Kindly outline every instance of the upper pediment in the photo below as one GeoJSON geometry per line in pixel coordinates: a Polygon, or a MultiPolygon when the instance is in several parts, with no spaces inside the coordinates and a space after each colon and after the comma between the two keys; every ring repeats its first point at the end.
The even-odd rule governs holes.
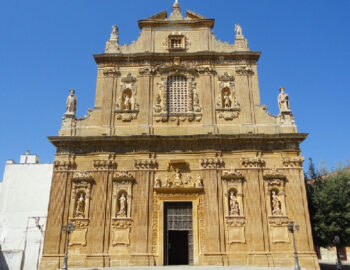
{"type": "Polygon", "coordinates": [[[199,14],[189,10],[186,11],[186,17],[184,18],[181,12],[180,4],[176,1],[173,6],[173,11],[168,17],[167,11],[163,11],[145,19],[139,20],[139,26],[141,29],[146,26],[159,26],[179,24],[182,25],[198,25],[203,26],[203,25],[208,27],[213,28],[215,20],[207,18],[199,14]]]}

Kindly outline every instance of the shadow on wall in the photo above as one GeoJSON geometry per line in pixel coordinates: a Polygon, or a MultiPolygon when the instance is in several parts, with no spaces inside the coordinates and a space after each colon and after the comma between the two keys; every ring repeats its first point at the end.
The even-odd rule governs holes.
{"type": "Polygon", "coordinates": [[[3,270],[9,270],[9,268],[6,261],[2,251],[1,246],[0,247],[0,269],[3,270]]]}

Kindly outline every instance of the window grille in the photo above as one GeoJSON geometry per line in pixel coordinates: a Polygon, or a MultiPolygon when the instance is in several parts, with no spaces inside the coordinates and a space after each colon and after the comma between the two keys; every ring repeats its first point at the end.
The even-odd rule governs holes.
{"type": "Polygon", "coordinates": [[[167,92],[168,106],[168,110],[170,114],[178,114],[187,112],[188,97],[187,88],[187,80],[185,77],[181,76],[172,76],[168,78],[167,83],[167,92]]]}
{"type": "Polygon", "coordinates": [[[175,48],[174,49],[178,48],[182,48],[181,39],[171,39],[170,42],[171,48],[175,48]]]}

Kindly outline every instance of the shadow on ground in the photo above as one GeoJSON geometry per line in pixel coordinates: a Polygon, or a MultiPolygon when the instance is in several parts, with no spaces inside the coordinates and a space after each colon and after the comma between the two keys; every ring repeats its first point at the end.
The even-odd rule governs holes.
{"type": "Polygon", "coordinates": [[[3,270],[9,270],[9,268],[6,261],[0,246],[0,269],[3,270]]]}
{"type": "MultiPolygon", "coordinates": [[[[336,270],[336,265],[334,262],[333,264],[327,263],[320,263],[320,266],[321,270],[336,270]]],[[[350,270],[350,265],[348,264],[344,265],[343,266],[343,270],[350,270]]]]}

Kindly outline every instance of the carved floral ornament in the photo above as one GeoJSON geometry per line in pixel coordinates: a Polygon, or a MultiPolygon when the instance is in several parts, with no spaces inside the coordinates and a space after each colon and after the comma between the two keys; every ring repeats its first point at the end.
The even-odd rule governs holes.
{"type": "Polygon", "coordinates": [[[239,171],[235,170],[227,170],[222,172],[222,177],[221,177],[222,179],[227,181],[242,180],[245,178],[243,176],[239,171]]]}
{"type": "Polygon", "coordinates": [[[109,157],[108,159],[102,160],[93,160],[93,167],[98,171],[115,170],[117,168],[117,164],[113,157],[109,157]]]}
{"type": "Polygon", "coordinates": [[[72,170],[76,168],[76,164],[74,158],[72,160],[64,161],[66,160],[60,161],[62,160],[55,160],[54,163],[54,169],[57,171],[63,171],[72,170]]]}
{"type": "Polygon", "coordinates": [[[222,158],[219,156],[211,158],[204,158],[200,160],[200,166],[205,169],[211,169],[222,168],[224,166],[224,162],[222,158]]]}
{"type": "Polygon", "coordinates": [[[240,109],[240,105],[236,97],[235,90],[234,76],[230,76],[226,71],[223,75],[218,76],[218,80],[219,84],[217,98],[216,110],[218,114],[219,118],[222,118],[226,120],[231,120],[239,116],[240,109]]]}
{"type": "Polygon", "coordinates": [[[109,66],[101,68],[99,69],[103,71],[102,72],[105,77],[111,77],[109,78],[117,77],[121,75],[119,68],[120,67],[114,66],[110,66],[108,67],[109,66]]]}
{"type": "Polygon", "coordinates": [[[240,66],[236,68],[236,74],[240,76],[250,76],[254,75],[254,71],[253,70],[251,67],[247,65],[248,66],[240,66]]]}
{"type": "Polygon", "coordinates": [[[125,170],[122,171],[113,173],[113,180],[124,182],[125,181],[131,181],[131,182],[135,180],[135,179],[134,175],[129,172],[125,170]]]}
{"type": "Polygon", "coordinates": [[[297,156],[295,157],[282,157],[282,164],[286,167],[302,167],[302,165],[305,159],[303,158],[305,157],[297,156]]]}
{"type": "Polygon", "coordinates": [[[243,216],[230,216],[232,217],[227,217],[225,218],[225,222],[228,227],[239,227],[244,226],[246,222],[246,218],[243,216]]]}
{"type": "Polygon", "coordinates": [[[158,163],[157,162],[154,158],[149,158],[151,159],[147,159],[135,160],[134,163],[135,168],[139,170],[145,170],[156,169],[158,167],[158,163]]]}
{"type": "Polygon", "coordinates": [[[255,157],[243,157],[241,158],[242,166],[246,168],[258,168],[265,167],[266,162],[262,158],[262,157],[258,155],[255,157]]]}

